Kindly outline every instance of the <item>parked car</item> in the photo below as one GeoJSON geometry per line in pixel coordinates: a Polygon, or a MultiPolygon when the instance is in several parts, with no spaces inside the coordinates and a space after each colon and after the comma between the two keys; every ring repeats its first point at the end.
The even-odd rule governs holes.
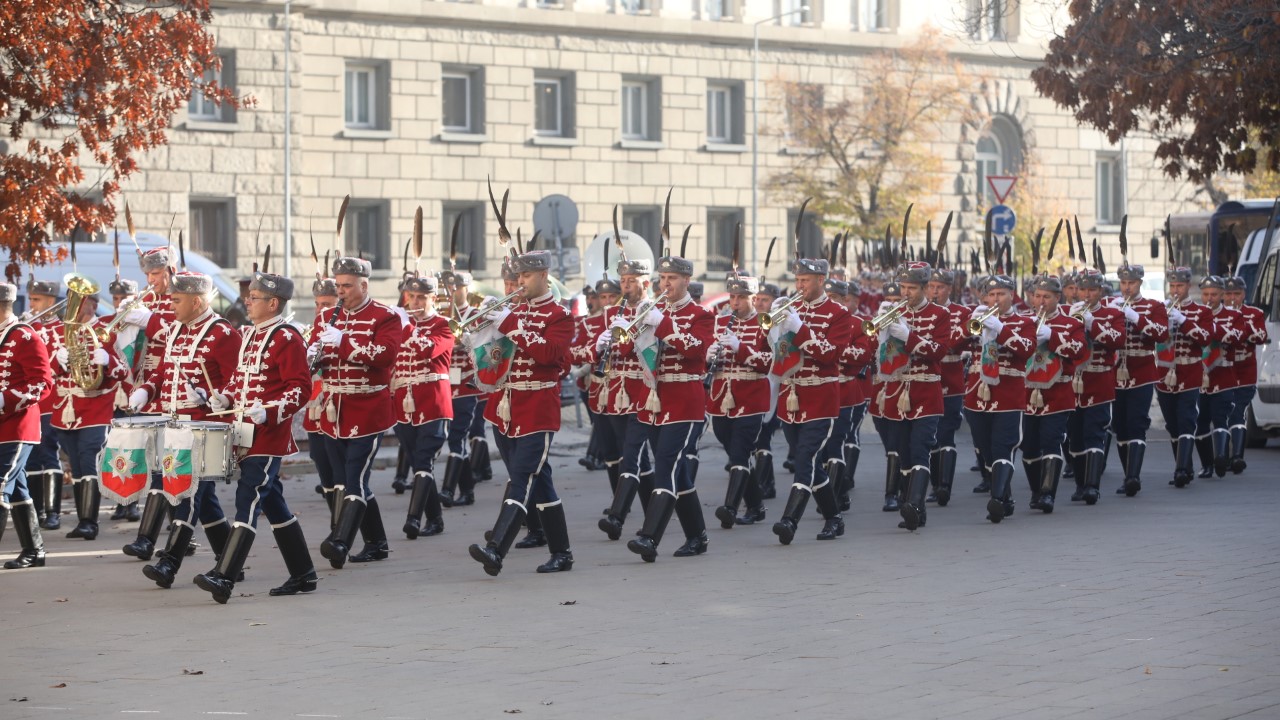
{"type": "Polygon", "coordinates": [[[1280,343],[1275,342],[1280,336],[1280,294],[1276,287],[1277,264],[1280,260],[1280,229],[1273,234],[1270,243],[1264,242],[1265,230],[1256,230],[1247,237],[1235,273],[1245,277],[1252,283],[1246,294],[1247,302],[1263,311],[1270,342],[1259,348],[1257,353],[1258,371],[1257,391],[1246,413],[1246,442],[1249,447],[1260,447],[1265,445],[1267,438],[1280,435],[1280,343]]]}

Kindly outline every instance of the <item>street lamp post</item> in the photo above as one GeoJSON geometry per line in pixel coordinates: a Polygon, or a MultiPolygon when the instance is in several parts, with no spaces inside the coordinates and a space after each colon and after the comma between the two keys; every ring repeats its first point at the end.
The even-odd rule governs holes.
{"type": "Polygon", "coordinates": [[[754,272],[757,267],[758,219],[758,106],[759,91],[758,87],[759,41],[759,27],[763,24],[775,21],[793,15],[807,13],[810,9],[807,4],[796,9],[757,21],[753,25],[753,49],[752,58],[753,62],[752,117],[752,172],[751,176],[752,194],[752,226],[751,265],[754,272]]]}

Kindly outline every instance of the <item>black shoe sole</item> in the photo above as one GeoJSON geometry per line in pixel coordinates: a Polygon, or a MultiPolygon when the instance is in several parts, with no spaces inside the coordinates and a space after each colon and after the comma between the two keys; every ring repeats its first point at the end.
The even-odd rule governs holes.
{"type": "Polygon", "coordinates": [[[168,589],[172,588],[173,578],[167,577],[161,574],[151,566],[144,566],[143,573],[146,577],[154,582],[161,588],[168,589]]]}
{"type": "Polygon", "coordinates": [[[611,522],[609,518],[603,518],[598,521],[598,527],[608,536],[611,541],[616,541],[620,539],[622,532],[622,523],[616,525],[611,522]]]}
{"type": "Polygon", "coordinates": [[[777,535],[782,545],[789,545],[794,538],[796,528],[787,522],[781,521],[775,523],[772,529],[775,535],[777,535]]]}
{"type": "Polygon", "coordinates": [[[732,529],[736,522],[736,513],[731,509],[726,506],[721,506],[715,509],[715,516],[720,522],[722,529],[732,529]]]}
{"type": "Polygon", "coordinates": [[[280,587],[269,590],[269,596],[289,596],[301,593],[308,593],[317,590],[317,581],[310,581],[301,584],[295,588],[288,588],[280,587]]]}
{"type": "Polygon", "coordinates": [[[640,556],[643,561],[647,563],[655,563],[657,555],[656,547],[651,549],[634,539],[629,541],[627,546],[630,551],[640,556]]]}
{"type": "Polygon", "coordinates": [[[500,564],[495,565],[492,560],[485,551],[485,548],[472,544],[469,549],[469,553],[472,558],[483,565],[483,569],[488,575],[496,577],[500,573],[502,568],[500,564]]]}
{"type": "Polygon", "coordinates": [[[987,519],[994,524],[1000,523],[1005,517],[1004,506],[1003,502],[998,500],[993,499],[988,502],[987,506],[988,514],[987,519]]]}
{"type": "Polygon", "coordinates": [[[903,528],[913,532],[920,527],[920,515],[919,510],[909,504],[901,508],[901,515],[903,519],[903,528]]]}

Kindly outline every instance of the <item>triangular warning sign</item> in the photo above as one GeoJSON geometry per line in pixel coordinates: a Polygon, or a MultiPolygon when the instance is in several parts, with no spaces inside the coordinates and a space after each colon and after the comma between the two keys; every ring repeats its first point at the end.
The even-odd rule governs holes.
{"type": "Polygon", "coordinates": [[[1003,204],[1006,198],[1010,193],[1017,180],[1017,176],[988,176],[987,179],[989,185],[999,203],[1003,204]]]}

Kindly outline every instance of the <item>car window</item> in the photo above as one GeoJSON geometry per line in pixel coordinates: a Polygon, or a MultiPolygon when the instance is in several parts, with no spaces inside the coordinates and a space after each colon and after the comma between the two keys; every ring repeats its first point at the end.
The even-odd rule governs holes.
{"type": "Polygon", "coordinates": [[[1254,290],[1252,304],[1262,310],[1267,319],[1276,314],[1273,305],[1275,298],[1274,286],[1277,263],[1277,254],[1272,254],[1267,259],[1254,290]]]}

